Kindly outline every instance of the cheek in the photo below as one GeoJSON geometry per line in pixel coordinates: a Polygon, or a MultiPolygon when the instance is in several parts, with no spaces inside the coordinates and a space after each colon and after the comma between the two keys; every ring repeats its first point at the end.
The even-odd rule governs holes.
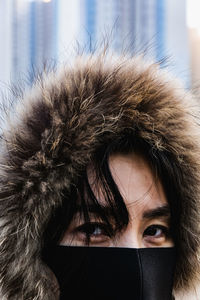
{"type": "Polygon", "coordinates": [[[172,238],[169,239],[165,242],[164,247],[173,247],[174,245],[174,240],[173,242],[172,238]]]}
{"type": "Polygon", "coordinates": [[[173,247],[174,245],[174,243],[172,239],[171,238],[167,238],[165,237],[158,239],[160,240],[155,240],[154,238],[150,237],[144,237],[143,239],[143,243],[145,247],[149,248],[150,247],[173,247]]]}

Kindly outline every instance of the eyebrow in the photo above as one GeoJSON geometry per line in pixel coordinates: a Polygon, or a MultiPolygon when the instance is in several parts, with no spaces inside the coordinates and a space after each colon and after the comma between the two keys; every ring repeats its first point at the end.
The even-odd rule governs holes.
{"type": "Polygon", "coordinates": [[[170,214],[171,216],[169,205],[162,205],[164,206],[160,206],[153,209],[148,210],[143,213],[143,218],[146,219],[164,218],[170,218],[170,214]]]}
{"type": "MultiPolygon", "coordinates": [[[[142,216],[143,219],[147,219],[164,218],[170,218],[171,215],[169,206],[168,204],[161,206],[160,206],[153,209],[145,210],[142,216]]],[[[96,205],[88,205],[87,208],[88,212],[91,213],[95,214],[99,214],[99,209],[101,209],[108,215],[106,216],[111,216],[113,215],[113,211],[109,206],[105,205],[106,206],[100,206],[98,209],[96,205]]],[[[77,209],[74,214],[79,213],[82,211],[83,211],[80,205],[78,205],[77,209]]]]}

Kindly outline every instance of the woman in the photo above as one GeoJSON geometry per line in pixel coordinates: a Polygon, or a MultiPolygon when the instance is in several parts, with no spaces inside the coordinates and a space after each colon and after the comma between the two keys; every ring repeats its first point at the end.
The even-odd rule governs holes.
{"type": "Polygon", "coordinates": [[[140,58],[114,58],[108,55],[77,58],[73,67],[50,74],[37,83],[30,93],[25,95],[15,110],[2,134],[0,212],[1,219],[0,244],[0,276],[2,299],[9,299],[87,299],[135,299],[154,300],[179,298],[175,294],[188,292],[197,284],[199,269],[198,253],[199,245],[199,221],[200,153],[198,117],[196,117],[196,103],[192,96],[186,92],[157,65],[144,63],[140,58]]]}

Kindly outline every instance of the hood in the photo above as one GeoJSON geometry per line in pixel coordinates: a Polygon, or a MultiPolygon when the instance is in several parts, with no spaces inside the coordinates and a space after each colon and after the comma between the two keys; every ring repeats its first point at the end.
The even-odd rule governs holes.
{"type": "Polygon", "coordinates": [[[82,170],[88,165],[94,152],[103,145],[131,130],[134,139],[143,141],[148,144],[150,148],[158,152],[164,152],[171,157],[172,164],[176,166],[182,176],[176,179],[180,187],[181,203],[181,212],[178,230],[179,234],[178,257],[175,279],[175,289],[190,287],[196,278],[199,268],[197,256],[199,244],[199,240],[200,160],[200,135],[198,121],[198,105],[193,96],[182,88],[178,81],[170,77],[165,70],[161,70],[157,64],[146,63],[140,58],[113,57],[106,55],[93,56],[89,57],[78,57],[70,67],[66,65],[59,70],[45,74],[34,85],[30,91],[25,93],[21,99],[17,101],[7,119],[3,121],[3,127],[1,139],[0,172],[0,279],[2,299],[44,300],[55,299],[53,284],[53,276],[40,257],[43,246],[43,234],[48,223],[57,208],[62,206],[67,197],[63,197],[63,191],[70,194],[70,188],[78,179],[82,170]]]}

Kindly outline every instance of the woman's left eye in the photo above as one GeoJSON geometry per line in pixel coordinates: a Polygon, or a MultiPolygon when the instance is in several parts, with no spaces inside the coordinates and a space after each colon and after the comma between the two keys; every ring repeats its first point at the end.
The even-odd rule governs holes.
{"type": "Polygon", "coordinates": [[[144,232],[143,235],[144,238],[148,238],[152,240],[152,239],[156,240],[154,239],[160,239],[167,238],[169,235],[169,228],[165,226],[161,225],[152,225],[148,227],[147,227],[144,232]]]}

